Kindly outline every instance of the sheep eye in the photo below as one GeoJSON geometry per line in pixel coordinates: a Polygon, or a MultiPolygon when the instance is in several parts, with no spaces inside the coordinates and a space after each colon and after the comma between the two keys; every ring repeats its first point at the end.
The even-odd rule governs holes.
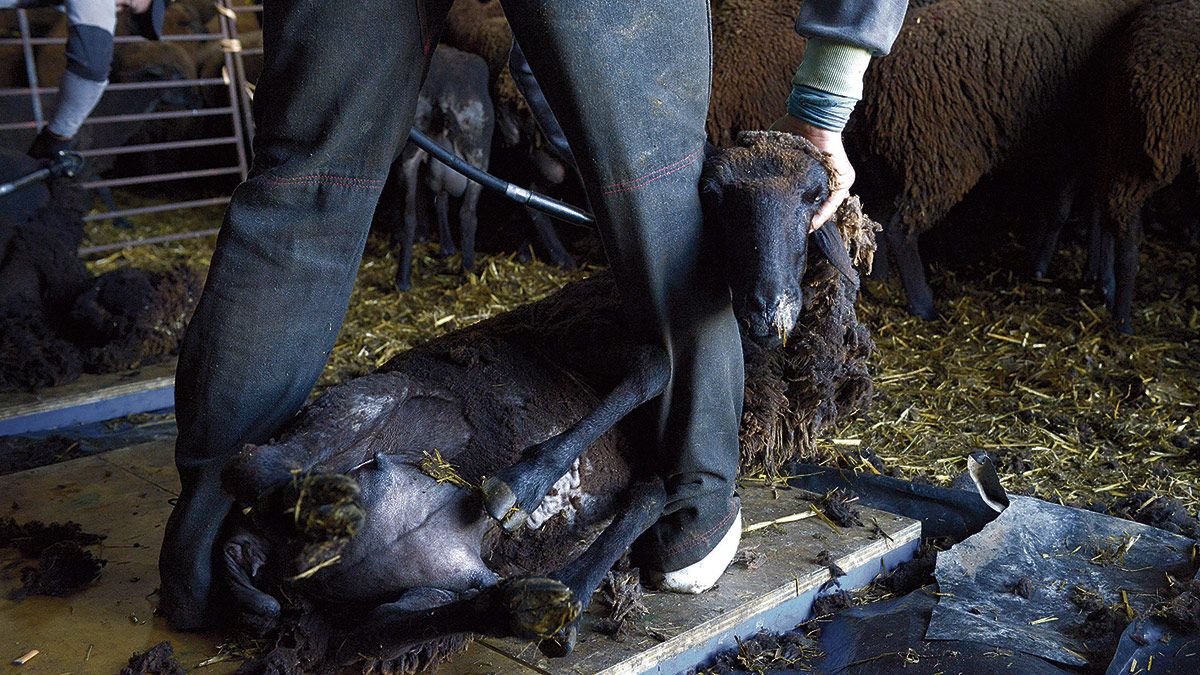
{"type": "Polygon", "coordinates": [[[803,201],[808,204],[819,204],[822,200],[822,190],[814,188],[805,192],[802,197],[803,201]]]}

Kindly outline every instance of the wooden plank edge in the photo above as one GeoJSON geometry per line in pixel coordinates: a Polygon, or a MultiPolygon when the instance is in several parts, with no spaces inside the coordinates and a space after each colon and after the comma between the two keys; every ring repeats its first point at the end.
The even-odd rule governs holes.
{"type": "Polygon", "coordinates": [[[148,379],[110,385],[78,393],[54,397],[28,403],[14,405],[0,409],[0,421],[54,411],[122,397],[143,392],[173,387],[174,383],[174,375],[168,375],[148,379]]]}
{"type": "Polygon", "coordinates": [[[145,381],[106,388],[88,395],[65,397],[51,401],[14,407],[0,413],[0,436],[46,431],[79,424],[87,424],[126,416],[131,414],[172,407],[174,403],[174,377],[167,376],[145,381]]]}
{"type": "MultiPolygon", "coordinates": [[[[736,638],[746,638],[764,629],[779,632],[790,630],[810,617],[812,606],[822,587],[832,577],[827,569],[817,569],[728,611],[718,617],[687,630],[668,640],[601,671],[597,675],[630,675],[644,673],[678,673],[697,667],[717,652],[736,647],[736,638]]],[[[921,523],[916,520],[895,533],[890,533],[891,540],[882,537],[868,546],[840,558],[836,562],[847,574],[838,580],[841,590],[854,590],[869,584],[881,571],[894,569],[898,565],[913,558],[920,543],[921,523]]]]}

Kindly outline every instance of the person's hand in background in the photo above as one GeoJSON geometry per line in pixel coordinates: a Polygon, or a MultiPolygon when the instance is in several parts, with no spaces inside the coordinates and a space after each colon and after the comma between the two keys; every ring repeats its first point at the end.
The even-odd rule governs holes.
{"type": "Polygon", "coordinates": [[[855,179],[855,171],[846,153],[840,132],[821,128],[803,121],[789,114],[785,114],[772,125],[771,130],[789,132],[800,136],[810,141],[821,152],[828,154],[834,174],[831,178],[833,188],[828,198],[814,216],[810,224],[810,231],[815,231],[832,218],[839,207],[849,195],[849,191],[855,179]]]}

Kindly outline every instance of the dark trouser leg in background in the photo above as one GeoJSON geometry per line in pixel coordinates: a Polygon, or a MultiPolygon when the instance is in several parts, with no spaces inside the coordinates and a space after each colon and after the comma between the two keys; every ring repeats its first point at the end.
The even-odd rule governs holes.
{"type": "Polygon", "coordinates": [[[218,480],[223,464],[246,443],[263,443],[294,415],[309,394],[326,361],[342,322],[380,189],[411,125],[421,78],[448,2],[271,0],[264,12],[264,68],[254,103],[257,129],[254,172],[234,193],[218,241],[204,291],[181,348],[177,378],[176,406],[179,434],[175,455],[183,490],[167,525],[160,562],[162,581],[160,607],[175,627],[189,629],[212,623],[212,577],[215,541],[230,504],[218,480]]]}
{"type": "Polygon", "coordinates": [[[740,339],[723,274],[702,240],[702,216],[697,188],[703,158],[711,60],[707,1],[703,0],[573,0],[504,0],[506,13],[577,160],[632,326],[644,339],[663,345],[671,358],[672,381],[661,401],[656,460],[665,480],[668,498],[663,518],[643,538],[644,564],[667,572],[679,569],[701,560],[728,530],[738,510],[732,497],[738,464],[738,430],[744,388],[740,339]]]}

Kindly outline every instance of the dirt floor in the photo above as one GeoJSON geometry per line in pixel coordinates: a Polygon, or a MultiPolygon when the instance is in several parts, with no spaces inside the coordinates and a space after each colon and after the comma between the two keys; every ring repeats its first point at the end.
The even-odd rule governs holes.
{"type": "MultiPolygon", "coordinates": [[[[905,478],[947,483],[964,471],[967,453],[981,449],[994,453],[1005,488],[1061,502],[1086,505],[1146,491],[1177,498],[1194,514],[1200,503],[1200,437],[1196,406],[1200,399],[1200,296],[1195,247],[1153,231],[1143,251],[1142,277],[1133,321],[1139,335],[1126,337],[1112,331],[1101,297],[1079,286],[1083,252],[1070,244],[1055,259],[1056,279],[1035,283],[1014,270],[1020,247],[1006,245],[1004,254],[977,256],[966,266],[935,262],[930,275],[943,318],[927,323],[906,315],[898,288],[868,281],[860,306],[879,346],[875,404],[867,414],[833,433],[820,447],[832,453],[869,448],[905,478]]],[[[427,246],[418,253],[414,290],[401,296],[390,286],[396,260],[381,236],[371,237],[345,327],[321,383],[326,384],[364,373],[411,345],[541,297],[596,268],[567,272],[540,263],[522,264],[512,256],[481,256],[478,274],[463,283],[454,259],[438,259],[427,246]]],[[[182,260],[204,268],[214,237],[126,251],[89,262],[94,273],[129,264],[158,269],[182,260]]],[[[174,231],[204,229],[220,221],[221,207],[136,218],[133,232],[99,224],[89,230],[89,244],[174,231]]]]}

